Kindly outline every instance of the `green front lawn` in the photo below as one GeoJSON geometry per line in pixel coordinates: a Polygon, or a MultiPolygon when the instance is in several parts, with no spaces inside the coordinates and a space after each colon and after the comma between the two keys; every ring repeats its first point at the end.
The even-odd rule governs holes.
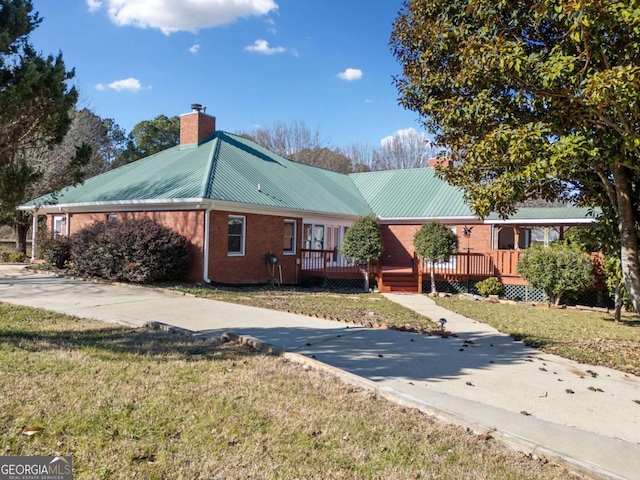
{"type": "Polygon", "coordinates": [[[436,303],[442,307],[492,326],[496,329],[543,351],[555,354],[581,362],[599,366],[605,366],[640,375],[640,317],[625,317],[622,322],[616,323],[613,315],[580,311],[572,309],[559,309],[503,304],[495,304],[451,298],[435,298],[436,303]]]}
{"type": "Polygon", "coordinates": [[[191,337],[143,329],[130,329],[37,310],[0,304],[0,448],[3,455],[72,455],[76,479],[185,479],[208,478],[235,479],[393,479],[434,478],[569,479],[574,477],[556,465],[534,460],[503,448],[485,436],[478,436],[462,428],[445,425],[422,413],[387,402],[368,391],[346,385],[331,376],[232,344],[219,344],[191,337]],[[42,427],[42,431],[32,436],[22,435],[23,427],[42,427]]]}

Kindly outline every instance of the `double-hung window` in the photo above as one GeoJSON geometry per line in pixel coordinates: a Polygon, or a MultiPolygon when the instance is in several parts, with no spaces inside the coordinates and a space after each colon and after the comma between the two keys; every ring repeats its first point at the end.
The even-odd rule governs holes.
{"type": "Polygon", "coordinates": [[[245,254],[245,226],[246,220],[244,216],[228,216],[228,256],[241,256],[245,254]]]}
{"type": "Polygon", "coordinates": [[[284,220],[284,235],[283,254],[296,254],[296,228],[297,222],[294,220],[284,220]]]}

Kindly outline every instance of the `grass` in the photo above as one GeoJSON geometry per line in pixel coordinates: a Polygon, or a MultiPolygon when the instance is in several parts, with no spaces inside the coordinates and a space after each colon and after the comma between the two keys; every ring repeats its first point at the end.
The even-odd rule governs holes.
{"type": "Polygon", "coordinates": [[[366,391],[343,384],[333,377],[232,344],[223,344],[165,332],[124,328],[26,308],[0,304],[0,421],[0,455],[73,455],[75,479],[193,479],[197,478],[322,479],[500,478],[505,479],[562,479],[575,478],[558,465],[538,461],[503,448],[491,440],[458,427],[444,425],[418,411],[394,405],[366,391]],[[42,432],[29,437],[21,433],[24,427],[43,427],[42,432]]]}
{"type": "Polygon", "coordinates": [[[538,349],[580,362],[600,366],[605,366],[634,374],[640,376],[640,317],[626,317],[622,322],[616,323],[613,315],[587,312],[570,309],[555,309],[504,304],[494,304],[451,298],[434,298],[437,304],[447,309],[487,324],[512,337],[538,349]]]}
{"type": "Polygon", "coordinates": [[[190,287],[183,290],[201,297],[210,299],[308,315],[323,318],[361,324],[385,324],[390,327],[399,328],[409,328],[429,330],[434,329],[439,330],[439,326],[426,317],[390,301],[380,294],[354,293],[339,293],[321,290],[314,290],[298,288],[283,288],[275,290],[266,288],[246,288],[236,289],[228,288],[190,287]]]}

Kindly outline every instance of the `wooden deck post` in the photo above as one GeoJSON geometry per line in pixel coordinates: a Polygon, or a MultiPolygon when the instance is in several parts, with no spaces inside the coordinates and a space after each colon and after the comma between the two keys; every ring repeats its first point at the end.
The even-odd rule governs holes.
{"type": "Polygon", "coordinates": [[[327,253],[325,250],[322,254],[323,262],[323,277],[326,278],[327,262],[327,253]]]}
{"type": "Polygon", "coordinates": [[[422,264],[421,260],[415,252],[414,253],[414,268],[416,269],[417,275],[417,280],[418,284],[417,286],[418,294],[422,294],[423,292],[423,273],[422,264]]]}

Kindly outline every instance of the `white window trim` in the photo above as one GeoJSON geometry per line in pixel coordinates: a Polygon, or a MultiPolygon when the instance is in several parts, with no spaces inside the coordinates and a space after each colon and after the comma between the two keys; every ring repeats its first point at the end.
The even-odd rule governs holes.
{"type": "Polygon", "coordinates": [[[297,220],[293,219],[284,219],[284,224],[291,223],[293,224],[293,250],[283,250],[283,255],[295,255],[297,251],[297,220]]]}
{"type": "Polygon", "coordinates": [[[59,236],[66,236],[66,216],[62,215],[57,215],[53,216],[53,228],[52,228],[54,236],[58,235],[59,236]],[[60,231],[56,230],[56,223],[60,222],[60,231]],[[64,226],[64,231],[63,229],[64,226]]]}
{"type": "MultiPolygon", "coordinates": [[[[246,217],[238,215],[228,215],[228,222],[232,219],[238,219],[242,220],[242,227],[241,248],[241,252],[227,252],[228,256],[245,256],[246,234],[246,217]]],[[[228,240],[229,236],[228,227],[228,223],[227,224],[227,249],[228,247],[228,240]]]]}

